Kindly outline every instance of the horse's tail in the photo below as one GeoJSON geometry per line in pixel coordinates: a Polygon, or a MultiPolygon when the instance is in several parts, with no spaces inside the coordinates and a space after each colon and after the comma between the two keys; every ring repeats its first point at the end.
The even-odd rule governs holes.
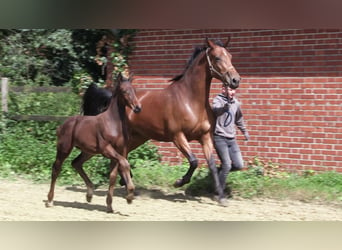
{"type": "Polygon", "coordinates": [[[89,115],[93,116],[103,112],[104,111],[108,108],[112,94],[110,91],[102,88],[97,87],[97,85],[93,83],[87,89],[84,94],[81,108],[83,115],[89,115]]]}

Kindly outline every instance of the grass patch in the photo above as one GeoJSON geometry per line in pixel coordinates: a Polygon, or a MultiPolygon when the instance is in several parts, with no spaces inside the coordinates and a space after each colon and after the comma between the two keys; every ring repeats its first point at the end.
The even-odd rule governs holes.
{"type": "MultiPolygon", "coordinates": [[[[342,203],[342,175],[335,172],[317,172],[310,170],[300,174],[282,172],[276,164],[256,158],[248,164],[248,170],[230,173],[228,177],[227,189],[230,196],[250,199],[256,197],[261,197],[279,199],[289,199],[310,202],[314,201],[342,203]]],[[[37,182],[50,182],[51,168],[55,158],[56,150],[55,146],[56,140],[55,130],[59,123],[54,122],[35,122],[31,121],[19,122],[5,119],[0,130],[0,177],[8,179],[19,177],[33,180],[37,182]]],[[[136,186],[147,189],[157,189],[169,192],[180,190],[173,187],[174,182],[185,174],[189,166],[185,164],[178,166],[168,166],[160,163],[157,148],[151,144],[146,143],[129,154],[129,160],[132,166],[133,180],[136,186]]],[[[212,195],[214,191],[211,175],[207,167],[199,167],[194,173],[191,182],[179,189],[192,196],[212,195]]],[[[109,160],[98,156],[85,163],[84,168],[86,172],[95,185],[108,185],[108,170],[109,160]]],[[[83,181],[71,166],[71,160],[75,158],[80,151],[74,150],[64,163],[61,174],[58,180],[58,184],[83,184],[83,181]]]]}
{"type": "MultiPolygon", "coordinates": [[[[289,199],[307,202],[312,202],[316,201],[330,203],[342,203],[342,175],[335,172],[329,172],[317,173],[313,175],[303,175],[292,173],[286,173],[286,177],[281,178],[265,176],[260,174],[252,168],[245,171],[231,172],[228,177],[227,188],[228,192],[231,197],[239,197],[248,199],[255,198],[289,199]]],[[[137,187],[148,188],[162,187],[171,192],[176,190],[173,186],[174,181],[183,176],[187,170],[188,166],[168,166],[159,164],[151,164],[147,166],[134,168],[134,182],[137,187]]],[[[193,196],[210,195],[214,194],[213,182],[210,174],[207,168],[197,168],[190,183],[180,189],[193,196]]],[[[285,176],[285,173],[279,173],[279,176],[285,176]]]]}

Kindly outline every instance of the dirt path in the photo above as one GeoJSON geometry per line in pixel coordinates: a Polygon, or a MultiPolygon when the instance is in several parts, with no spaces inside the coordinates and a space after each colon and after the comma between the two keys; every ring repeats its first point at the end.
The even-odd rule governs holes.
{"type": "Polygon", "coordinates": [[[240,199],[230,199],[228,207],[221,207],[208,197],[192,197],[180,192],[172,194],[166,194],[157,190],[152,191],[138,190],[139,194],[130,206],[123,197],[125,193],[123,189],[117,189],[113,201],[114,214],[105,213],[106,188],[100,188],[95,191],[92,203],[87,203],[85,199],[85,188],[76,186],[56,187],[54,208],[46,208],[44,204],[48,190],[50,184],[34,184],[25,180],[12,181],[0,180],[0,221],[7,221],[217,221],[221,220],[226,221],[342,221],[342,211],[341,206],[337,206],[321,204],[312,204],[295,201],[279,201],[267,199],[246,200],[240,199]]]}

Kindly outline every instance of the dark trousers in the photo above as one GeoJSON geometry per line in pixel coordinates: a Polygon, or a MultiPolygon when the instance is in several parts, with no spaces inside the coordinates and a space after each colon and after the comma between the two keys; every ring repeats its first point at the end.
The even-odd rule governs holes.
{"type": "Polygon", "coordinates": [[[224,190],[226,186],[226,179],[230,171],[239,170],[243,169],[243,161],[240,149],[235,139],[236,138],[227,138],[220,136],[216,136],[215,134],[214,139],[214,145],[217,153],[221,162],[221,168],[219,172],[219,180],[221,185],[224,190]]]}

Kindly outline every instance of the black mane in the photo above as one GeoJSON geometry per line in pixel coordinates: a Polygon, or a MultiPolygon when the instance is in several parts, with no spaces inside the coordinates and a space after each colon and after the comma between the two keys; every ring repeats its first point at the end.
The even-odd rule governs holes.
{"type": "Polygon", "coordinates": [[[92,83],[88,88],[85,93],[83,97],[83,101],[81,110],[84,116],[85,115],[96,115],[102,112],[108,108],[112,95],[111,91],[107,90],[108,89],[98,88],[96,84],[92,83]]]}
{"type": "MultiPolygon", "coordinates": [[[[176,76],[171,79],[170,81],[177,81],[181,79],[184,75],[187,70],[195,59],[201,52],[206,50],[209,47],[205,46],[196,46],[192,55],[188,61],[184,70],[182,73],[182,74],[176,76]]],[[[216,40],[215,43],[217,45],[223,47],[223,43],[219,40],[216,40]]]]}

